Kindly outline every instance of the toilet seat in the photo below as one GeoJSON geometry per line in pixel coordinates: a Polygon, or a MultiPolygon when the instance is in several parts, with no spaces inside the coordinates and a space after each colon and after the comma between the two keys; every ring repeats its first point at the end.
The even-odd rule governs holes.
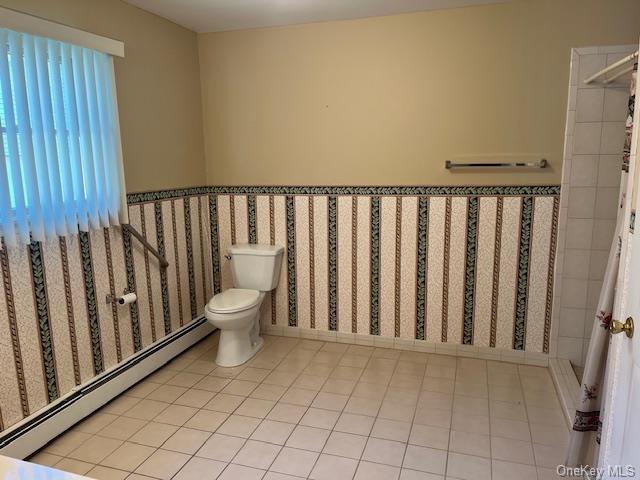
{"type": "Polygon", "coordinates": [[[240,312],[251,309],[262,301],[260,293],[258,290],[243,289],[231,288],[213,296],[206,306],[206,310],[212,313],[222,313],[227,314],[240,312]]]}

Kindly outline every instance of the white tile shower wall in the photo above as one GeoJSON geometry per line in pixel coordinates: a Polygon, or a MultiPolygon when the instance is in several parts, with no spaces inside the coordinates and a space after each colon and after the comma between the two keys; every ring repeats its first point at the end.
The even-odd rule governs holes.
{"type": "Polygon", "coordinates": [[[562,180],[553,313],[553,324],[550,351],[552,357],[556,353],[559,358],[568,359],[575,367],[583,366],[614,228],[621,168],[624,128],[629,93],[627,75],[606,87],[599,84],[584,85],[584,79],[634,50],[634,46],[574,48],[571,57],[569,95],[562,180]]]}

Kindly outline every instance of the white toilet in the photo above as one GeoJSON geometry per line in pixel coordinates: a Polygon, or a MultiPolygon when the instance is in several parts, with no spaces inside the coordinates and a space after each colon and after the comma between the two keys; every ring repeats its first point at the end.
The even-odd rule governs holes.
{"type": "Polygon", "coordinates": [[[205,314],[208,321],[220,330],[220,337],[216,363],[221,366],[226,367],[241,365],[253,357],[262,346],[264,340],[259,336],[260,322],[260,308],[266,292],[270,291],[277,287],[284,248],[280,246],[248,244],[239,244],[229,248],[226,258],[230,260],[234,287],[217,294],[210,300],[205,309],[205,314]]]}

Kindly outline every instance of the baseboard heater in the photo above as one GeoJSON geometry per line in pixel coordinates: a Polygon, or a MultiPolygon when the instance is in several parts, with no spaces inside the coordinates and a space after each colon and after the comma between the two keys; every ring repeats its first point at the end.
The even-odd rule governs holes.
{"type": "Polygon", "coordinates": [[[6,430],[0,437],[0,454],[15,458],[24,459],[41,448],[53,439],[168,362],[216,329],[202,317],[193,321],[137,353],[124,362],[97,376],[88,382],[77,387],[67,394],[29,417],[6,430]]]}

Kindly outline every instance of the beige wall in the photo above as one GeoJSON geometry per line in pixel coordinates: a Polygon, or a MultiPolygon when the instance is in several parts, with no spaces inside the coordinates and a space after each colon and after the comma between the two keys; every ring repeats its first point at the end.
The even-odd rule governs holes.
{"type": "Polygon", "coordinates": [[[136,191],[205,184],[200,87],[196,34],[173,23],[117,0],[0,0],[0,5],[123,41],[125,45],[125,59],[116,59],[115,65],[127,191],[136,191]]]}
{"type": "Polygon", "coordinates": [[[497,5],[356,20],[199,35],[208,183],[222,184],[560,184],[560,178],[571,47],[596,45],[637,43],[640,32],[640,3],[636,0],[526,0],[497,5]],[[515,154],[549,158],[550,170],[509,173],[452,173],[443,169],[443,160],[465,155],[515,154]]]}

